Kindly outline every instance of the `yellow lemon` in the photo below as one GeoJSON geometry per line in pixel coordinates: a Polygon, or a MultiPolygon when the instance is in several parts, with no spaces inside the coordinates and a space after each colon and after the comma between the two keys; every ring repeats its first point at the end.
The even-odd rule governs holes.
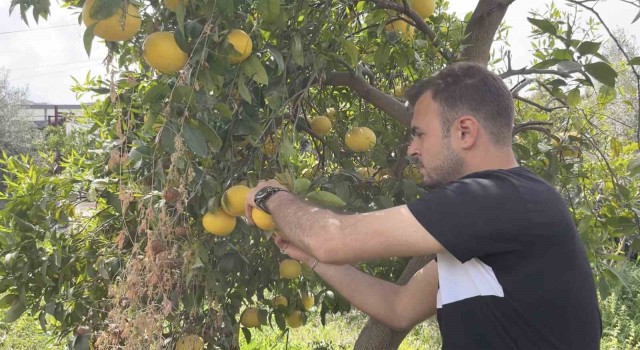
{"type": "Polygon", "coordinates": [[[238,29],[234,29],[229,33],[227,37],[227,41],[231,44],[238,53],[231,54],[228,58],[229,63],[235,64],[243,61],[249,57],[252,51],[253,46],[251,39],[247,33],[243,31],[238,29]]]}
{"type": "Polygon", "coordinates": [[[423,176],[420,172],[417,166],[413,165],[408,165],[410,166],[405,167],[403,171],[404,177],[411,179],[417,184],[421,184],[424,180],[423,176]]]}
{"type": "Polygon", "coordinates": [[[252,218],[255,224],[261,229],[267,231],[271,231],[275,229],[275,223],[270,215],[262,210],[257,208],[252,208],[252,218]]]}
{"type": "Polygon", "coordinates": [[[415,33],[415,28],[405,21],[401,19],[397,19],[389,23],[384,27],[387,32],[395,32],[397,36],[403,39],[403,40],[407,40],[412,39],[415,33]]]}
{"type": "Polygon", "coordinates": [[[187,6],[188,2],[188,0],[164,0],[164,4],[166,8],[173,12],[176,12],[177,8],[179,3],[182,2],[185,7],[187,6]]]}
{"type": "Polygon", "coordinates": [[[143,56],[145,61],[153,68],[165,74],[172,74],[184,67],[188,60],[188,54],[181,50],[175,41],[174,34],[171,32],[161,31],[150,34],[145,40],[143,44],[143,56]]]}
{"type": "Polygon", "coordinates": [[[302,268],[301,263],[294,259],[286,259],[279,263],[279,272],[281,278],[292,279],[297,278],[302,273],[302,268]]]}
{"type": "Polygon", "coordinates": [[[300,310],[297,310],[293,311],[285,317],[286,324],[291,328],[297,328],[302,326],[305,322],[306,318],[303,312],[299,311],[300,310]]]}
{"type": "Polygon", "coordinates": [[[413,0],[410,7],[418,13],[422,18],[426,18],[431,16],[434,13],[435,9],[435,0],[413,0]]]}
{"type": "Polygon", "coordinates": [[[326,116],[318,116],[311,120],[310,125],[312,130],[317,134],[321,136],[325,135],[331,130],[332,126],[331,120],[326,116]]]}
{"type": "Polygon", "coordinates": [[[314,305],[315,303],[315,299],[313,294],[303,294],[301,300],[304,310],[307,311],[311,309],[314,305]]]}
{"type": "Polygon", "coordinates": [[[245,212],[245,206],[247,194],[250,190],[247,186],[241,185],[235,185],[230,188],[223,194],[221,202],[221,206],[225,213],[232,216],[242,216],[245,212]]]}
{"type": "Polygon", "coordinates": [[[277,149],[277,146],[272,137],[268,137],[265,141],[262,147],[262,153],[266,155],[267,156],[272,156],[276,153],[277,149]]]}
{"type": "Polygon", "coordinates": [[[245,309],[241,315],[240,318],[240,322],[244,327],[251,328],[257,327],[260,325],[260,321],[258,315],[258,309],[252,307],[248,307],[250,308],[245,309]]]}
{"type": "Polygon", "coordinates": [[[283,306],[281,307],[286,307],[288,306],[288,302],[287,298],[281,295],[277,295],[279,296],[274,297],[273,302],[274,307],[278,307],[283,306]]]}
{"type": "Polygon", "coordinates": [[[204,342],[202,338],[196,335],[192,334],[188,334],[179,338],[176,344],[176,350],[200,350],[204,349],[204,342]]]}
{"type": "Polygon", "coordinates": [[[108,41],[125,41],[131,39],[141,29],[141,16],[138,8],[129,3],[127,7],[127,13],[124,17],[124,22],[121,22],[123,15],[122,7],[118,8],[114,14],[107,18],[98,20],[91,17],[91,13],[95,0],[87,0],[83,6],[82,13],[82,17],[84,24],[88,27],[94,23],[98,22],[94,28],[94,34],[99,37],[108,41]]]}
{"type": "Polygon", "coordinates": [[[348,148],[355,152],[364,152],[368,151],[372,149],[376,142],[376,136],[374,132],[370,129],[366,127],[355,127],[350,130],[345,136],[345,142],[348,148]]]}
{"type": "Polygon", "coordinates": [[[202,223],[205,230],[210,233],[219,236],[226,236],[230,234],[234,229],[236,224],[236,218],[228,215],[221,210],[219,210],[213,213],[209,212],[204,215],[202,219],[202,223]]]}

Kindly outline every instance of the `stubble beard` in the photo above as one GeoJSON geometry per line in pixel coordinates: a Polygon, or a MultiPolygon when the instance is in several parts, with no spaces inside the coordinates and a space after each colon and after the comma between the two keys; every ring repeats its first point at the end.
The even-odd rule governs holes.
{"type": "Polygon", "coordinates": [[[432,188],[444,185],[448,183],[456,180],[463,176],[464,161],[460,155],[453,150],[450,138],[444,138],[443,156],[441,161],[436,164],[431,165],[435,165],[427,171],[426,166],[425,169],[426,175],[423,176],[425,185],[432,188]]]}

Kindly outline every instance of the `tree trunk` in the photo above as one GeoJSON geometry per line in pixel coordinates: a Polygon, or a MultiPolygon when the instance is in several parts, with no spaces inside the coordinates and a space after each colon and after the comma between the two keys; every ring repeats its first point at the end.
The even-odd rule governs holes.
{"type": "MultiPolygon", "coordinates": [[[[463,44],[464,49],[459,56],[459,60],[476,62],[486,65],[489,60],[490,49],[496,32],[505,14],[508,7],[514,0],[480,0],[465,30],[467,36],[463,44]]],[[[384,350],[397,349],[411,329],[398,331],[392,329],[369,317],[355,344],[354,350],[384,350]]],[[[396,283],[403,285],[407,283],[414,274],[436,256],[431,255],[412,258],[396,283]]]]}

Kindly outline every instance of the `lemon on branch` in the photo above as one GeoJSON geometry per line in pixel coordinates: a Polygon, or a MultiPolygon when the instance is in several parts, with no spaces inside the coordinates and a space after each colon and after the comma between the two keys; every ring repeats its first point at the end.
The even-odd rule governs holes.
{"type": "Polygon", "coordinates": [[[258,327],[260,324],[259,315],[259,311],[258,309],[253,307],[249,307],[243,311],[240,317],[240,322],[244,327],[251,328],[258,327]]]}
{"type": "Polygon", "coordinates": [[[415,28],[406,21],[402,19],[397,19],[390,22],[384,27],[387,32],[393,32],[400,38],[404,40],[409,40],[414,38],[415,32],[415,28]]]}
{"type": "Polygon", "coordinates": [[[232,216],[227,215],[224,211],[220,210],[213,212],[209,212],[204,215],[202,219],[202,223],[205,230],[210,233],[219,236],[226,236],[230,234],[235,227],[236,223],[236,218],[232,216]]]}
{"type": "Polygon", "coordinates": [[[304,314],[304,313],[298,310],[294,310],[289,314],[285,317],[286,324],[291,328],[296,328],[300,327],[305,324],[306,318],[304,314]]]}
{"type": "Polygon", "coordinates": [[[141,27],[141,16],[138,8],[131,4],[127,5],[127,14],[123,16],[122,8],[119,6],[112,15],[106,18],[99,18],[100,13],[99,8],[94,8],[95,0],[87,0],[83,6],[82,13],[82,19],[84,24],[88,27],[97,22],[94,28],[94,34],[99,37],[107,41],[125,41],[130,39],[138,33],[141,27]],[[124,22],[122,20],[124,16],[124,22]]]}
{"type": "Polygon", "coordinates": [[[292,279],[297,278],[302,273],[302,268],[301,263],[294,259],[285,259],[280,263],[279,268],[280,278],[292,279]]]}
{"type": "Polygon", "coordinates": [[[274,297],[273,302],[274,307],[280,307],[278,306],[286,307],[288,306],[288,302],[287,298],[281,295],[277,295],[279,296],[274,297]]]}
{"type": "Polygon", "coordinates": [[[313,294],[307,293],[305,294],[303,294],[301,300],[304,310],[307,311],[311,309],[313,307],[315,303],[315,299],[313,294]]]}
{"type": "Polygon", "coordinates": [[[237,53],[232,53],[228,58],[229,63],[234,64],[240,63],[249,57],[252,51],[253,45],[251,39],[247,33],[243,31],[238,29],[233,29],[227,36],[227,40],[229,44],[233,46],[237,53]]]}
{"type": "Polygon", "coordinates": [[[374,132],[370,129],[366,127],[356,127],[349,130],[345,136],[345,142],[348,148],[355,152],[364,152],[368,151],[372,149],[376,142],[376,136],[374,132]]]}
{"type": "Polygon", "coordinates": [[[204,342],[202,338],[194,334],[188,334],[179,338],[176,344],[176,350],[200,350],[204,349],[204,342]]]}
{"type": "Polygon", "coordinates": [[[164,4],[166,8],[173,12],[176,12],[178,6],[181,1],[185,8],[186,7],[188,3],[189,0],[164,0],[164,4]]]}
{"type": "Polygon", "coordinates": [[[188,60],[188,54],[183,51],[178,45],[172,32],[161,31],[150,34],[145,40],[143,44],[143,56],[145,61],[153,68],[165,74],[172,74],[184,67],[188,60]]]}
{"type": "Polygon", "coordinates": [[[319,116],[317,117],[316,117],[310,121],[310,126],[313,131],[317,134],[321,136],[323,136],[327,134],[331,130],[332,126],[331,120],[326,116],[319,116]]]}

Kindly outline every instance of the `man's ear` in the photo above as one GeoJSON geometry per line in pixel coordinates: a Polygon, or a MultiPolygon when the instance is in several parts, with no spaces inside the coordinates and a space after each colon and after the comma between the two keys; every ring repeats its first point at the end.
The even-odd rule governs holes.
{"type": "Polygon", "coordinates": [[[480,125],[476,118],[468,115],[464,115],[459,117],[454,124],[454,132],[462,149],[467,149],[473,147],[478,140],[480,125]]]}

